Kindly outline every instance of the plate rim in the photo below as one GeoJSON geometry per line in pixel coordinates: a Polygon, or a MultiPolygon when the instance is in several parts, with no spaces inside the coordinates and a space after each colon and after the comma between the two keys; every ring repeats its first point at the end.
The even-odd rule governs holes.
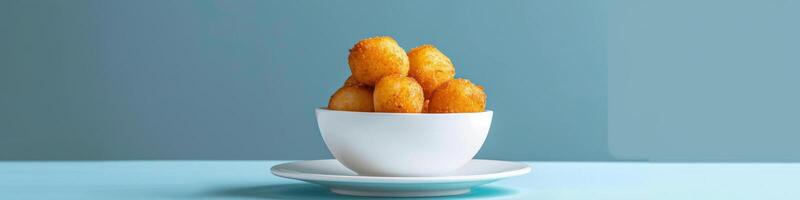
{"type": "Polygon", "coordinates": [[[294,163],[316,161],[332,161],[339,162],[334,159],[321,159],[319,160],[312,160],[292,161],[279,164],[271,167],[271,173],[276,176],[304,181],[317,181],[340,182],[375,183],[438,183],[459,182],[482,181],[496,180],[523,175],[529,173],[532,169],[529,165],[519,162],[497,160],[479,159],[473,159],[473,160],[493,162],[500,162],[508,164],[512,164],[520,166],[522,168],[495,173],[472,175],[445,176],[425,177],[399,177],[377,176],[361,176],[339,175],[322,174],[302,173],[293,171],[281,170],[286,166],[294,163]]]}

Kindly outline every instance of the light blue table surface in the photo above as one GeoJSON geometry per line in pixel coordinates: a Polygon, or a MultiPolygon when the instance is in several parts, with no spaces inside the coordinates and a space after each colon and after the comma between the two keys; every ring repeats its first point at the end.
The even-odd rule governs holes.
{"type": "MultiPolygon", "coordinates": [[[[91,161],[15,162],[5,161],[0,163],[0,199],[202,199],[351,199],[355,197],[341,196],[330,193],[323,187],[298,181],[285,179],[274,176],[269,172],[269,167],[285,161],[91,161]]],[[[742,163],[730,164],[708,163],[642,163],[620,162],[613,163],[591,162],[527,162],[534,169],[530,174],[500,181],[476,188],[468,195],[435,199],[796,199],[800,198],[800,164],[782,164],[742,163]]]]}

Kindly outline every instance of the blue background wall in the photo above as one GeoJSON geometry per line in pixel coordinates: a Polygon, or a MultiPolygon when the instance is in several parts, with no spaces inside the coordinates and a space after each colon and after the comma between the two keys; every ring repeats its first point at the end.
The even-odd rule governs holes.
{"type": "Polygon", "coordinates": [[[489,108],[496,112],[491,134],[478,157],[517,160],[609,160],[606,131],[606,54],[605,17],[603,3],[594,1],[506,1],[498,4],[485,1],[210,1],[80,1],[0,1],[0,97],[0,159],[306,159],[330,157],[319,135],[313,113],[314,108],[326,105],[329,96],[349,75],[346,58],[349,49],[358,39],[378,35],[393,35],[406,50],[425,43],[434,43],[455,62],[458,77],[465,77],[485,86],[489,96],[489,108]]]}
{"type": "Polygon", "coordinates": [[[434,43],[455,62],[458,77],[465,77],[485,86],[489,95],[489,108],[496,111],[492,131],[478,157],[515,160],[566,160],[589,161],[630,160],[671,161],[799,161],[800,103],[800,36],[800,3],[791,0],[747,1],[704,0],[700,1],[620,0],[594,1],[358,1],[86,1],[0,1],[0,159],[309,159],[330,157],[318,133],[312,109],[326,105],[329,96],[349,74],[346,59],[348,49],[360,38],[390,34],[407,50],[423,43],[434,43]]]}
{"type": "Polygon", "coordinates": [[[673,1],[655,0],[621,1],[615,0],[608,3],[608,96],[609,146],[614,157],[628,159],[647,159],[653,161],[796,162],[800,160],[800,82],[800,1],[783,0],[745,1],[704,0],[700,1],[681,0],[673,1]]]}

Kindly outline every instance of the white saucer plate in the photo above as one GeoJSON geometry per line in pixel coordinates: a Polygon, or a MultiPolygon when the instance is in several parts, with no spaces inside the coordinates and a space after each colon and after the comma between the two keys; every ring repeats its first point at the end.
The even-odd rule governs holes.
{"type": "Polygon", "coordinates": [[[332,159],[325,160],[299,161],[280,164],[271,168],[272,173],[277,176],[304,181],[328,187],[334,193],[345,195],[391,197],[424,197],[457,195],[469,193],[472,187],[490,183],[505,178],[523,175],[529,173],[531,169],[528,165],[514,162],[476,159],[470,161],[462,168],[448,175],[427,177],[394,177],[360,176],[345,167],[336,160],[332,159]]]}

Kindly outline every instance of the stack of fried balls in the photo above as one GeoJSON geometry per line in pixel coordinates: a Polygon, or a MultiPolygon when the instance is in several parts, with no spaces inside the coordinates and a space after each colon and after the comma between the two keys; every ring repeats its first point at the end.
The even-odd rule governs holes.
{"type": "Polygon", "coordinates": [[[414,48],[407,53],[393,38],[385,36],[364,39],[355,44],[350,50],[348,61],[351,72],[351,76],[345,81],[344,86],[337,90],[329,100],[328,109],[335,110],[367,112],[416,113],[450,113],[481,112],[485,110],[486,100],[486,95],[482,87],[474,84],[468,80],[460,78],[454,79],[455,69],[450,59],[435,47],[427,44],[414,48]]]}

